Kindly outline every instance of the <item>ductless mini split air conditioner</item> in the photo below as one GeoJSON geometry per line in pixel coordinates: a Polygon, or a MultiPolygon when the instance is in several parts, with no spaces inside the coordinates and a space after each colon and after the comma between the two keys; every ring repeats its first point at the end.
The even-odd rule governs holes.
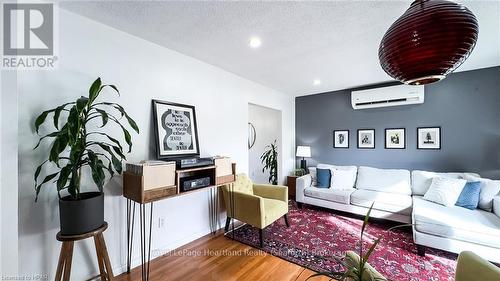
{"type": "Polygon", "coordinates": [[[353,109],[359,109],[376,108],[405,105],[420,104],[424,103],[424,86],[422,85],[417,86],[407,85],[395,85],[397,86],[384,87],[372,89],[356,91],[351,91],[351,101],[353,109]]]}

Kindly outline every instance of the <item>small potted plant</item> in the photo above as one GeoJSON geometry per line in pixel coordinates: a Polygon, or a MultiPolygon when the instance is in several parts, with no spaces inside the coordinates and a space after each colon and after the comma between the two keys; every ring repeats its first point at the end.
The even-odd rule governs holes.
{"type": "Polygon", "coordinates": [[[90,85],[88,97],[82,96],[75,101],[63,104],[55,108],[43,112],[35,119],[35,128],[37,135],[41,125],[46,121],[49,114],[53,116],[52,120],[55,131],[41,137],[34,149],[38,148],[41,142],[50,139],[54,139],[47,160],[37,167],[34,176],[36,197],[35,202],[43,186],[48,183],[56,183],[59,200],[60,224],[62,235],[73,235],[85,233],[98,228],[104,223],[104,198],[103,189],[107,173],[112,177],[115,173],[122,174],[122,160],[126,160],[121,143],[117,139],[100,130],[108,124],[114,123],[121,128],[129,153],[132,147],[131,135],[123,124],[123,118],[133,130],[139,133],[138,125],[126,112],[122,106],[116,103],[100,101],[100,95],[103,89],[108,88],[119,94],[117,87],[113,85],[103,85],[99,77],[90,85]],[[97,191],[93,192],[84,191],[80,188],[83,168],[89,168],[94,183],[97,187],[97,191]],[[38,180],[43,166],[50,163],[57,167],[57,172],[46,175],[41,181],[38,180]],[[101,126],[89,125],[95,119],[100,120],[101,126]],[[60,120],[65,115],[65,123],[60,126],[60,120]],[[60,194],[65,191],[69,194],[64,196],[60,194]],[[116,114],[117,112],[121,117],[117,119],[116,114]]]}

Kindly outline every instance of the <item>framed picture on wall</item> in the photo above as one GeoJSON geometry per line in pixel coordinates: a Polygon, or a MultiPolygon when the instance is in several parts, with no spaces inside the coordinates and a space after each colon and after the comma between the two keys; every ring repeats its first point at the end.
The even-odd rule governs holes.
{"type": "Polygon", "coordinates": [[[375,129],[358,129],[358,138],[357,147],[360,149],[374,149],[375,147],[375,129]]]}
{"type": "Polygon", "coordinates": [[[349,140],[350,142],[349,135],[349,130],[334,130],[333,133],[333,147],[336,148],[349,148],[349,140]]]}
{"type": "Polygon", "coordinates": [[[417,129],[417,149],[441,149],[441,127],[420,127],[418,128],[417,129]]]}
{"type": "Polygon", "coordinates": [[[195,106],[167,102],[156,100],[152,100],[157,156],[158,159],[170,158],[186,156],[199,156],[199,151],[198,137],[195,110],[195,106]]]}
{"type": "Polygon", "coordinates": [[[388,149],[405,149],[406,143],[406,136],[405,132],[406,132],[405,128],[389,128],[385,129],[385,148],[388,149]]]}

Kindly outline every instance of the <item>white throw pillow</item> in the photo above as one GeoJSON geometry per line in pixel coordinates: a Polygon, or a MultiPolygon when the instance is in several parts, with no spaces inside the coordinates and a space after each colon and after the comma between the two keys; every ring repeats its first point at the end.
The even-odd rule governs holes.
{"type": "Polygon", "coordinates": [[[449,207],[454,206],[458,199],[467,181],[463,179],[456,179],[445,177],[434,177],[428,191],[425,194],[423,198],[426,200],[449,207]]]}
{"type": "Polygon", "coordinates": [[[317,172],[316,167],[310,167],[308,168],[309,172],[309,173],[311,177],[311,182],[312,186],[316,186],[317,184],[317,172]]]}
{"type": "Polygon", "coordinates": [[[349,170],[345,169],[330,169],[331,171],[331,177],[330,188],[333,190],[345,191],[349,190],[353,190],[355,184],[357,171],[354,169],[349,170]]]}
{"type": "Polygon", "coordinates": [[[494,180],[477,177],[471,176],[466,176],[465,179],[472,181],[479,181],[481,184],[481,188],[479,201],[478,208],[482,209],[491,213],[493,209],[493,198],[500,193],[500,180],[494,180]]]}

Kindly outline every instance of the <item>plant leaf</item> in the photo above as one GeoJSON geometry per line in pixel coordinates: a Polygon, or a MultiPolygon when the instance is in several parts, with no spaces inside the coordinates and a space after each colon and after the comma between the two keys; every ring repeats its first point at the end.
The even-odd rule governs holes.
{"type": "Polygon", "coordinates": [[[49,112],[51,112],[51,110],[47,111],[42,112],[36,119],[35,122],[35,129],[37,134],[38,134],[40,125],[43,124],[49,112]]]}
{"type": "Polygon", "coordinates": [[[128,153],[132,152],[131,151],[132,145],[131,136],[129,132],[122,126],[121,126],[124,136],[125,140],[128,145],[129,149],[128,148],[128,153]]]}
{"type": "Polygon", "coordinates": [[[45,160],[44,162],[37,167],[34,175],[35,187],[37,183],[37,179],[40,173],[43,166],[47,161],[48,163],[48,160],[45,160]]]}
{"type": "Polygon", "coordinates": [[[364,219],[361,231],[361,242],[362,244],[362,239],[365,229],[368,224],[370,214],[373,208],[374,203],[373,201],[364,219]]]}
{"type": "Polygon", "coordinates": [[[78,111],[76,105],[70,109],[70,112],[67,120],[68,130],[67,132],[70,145],[73,145],[76,141],[78,135],[79,127],[79,121],[80,123],[78,111]]]}
{"type": "Polygon", "coordinates": [[[139,134],[139,129],[135,121],[130,117],[129,116],[129,115],[125,113],[125,116],[129,124],[136,133],[139,134]]]}
{"type": "Polygon", "coordinates": [[[95,110],[100,113],[102,121],[102,125],[101,128],[105,126],[108,123],[109,117],[108,115],[104,110],[98,109],[95,110]]]}
{"type": "Polygon", "coordinates": [[[55,139],[49,154],[49,161],[56,163],[58,165],[59,158],[59,154],[64,151],[68,143],[67,135],[62,134],[64,135],[58,135],[55,139]]]}
{"type": "Polygon", "coordinates": [[[56,172],[56,173],[51,174],[45,177],[43,181],[39,185],[35,187],[36,193],[35,202],[37,202],[38,197],[40,190],[42,186],[43,185],[51,180],[56,177],[59,173],[60,172],[56,172]]]}
{"type": "Polygon", "coordinates": [[[111,85],[111,84],[109,85],[104,85],[100,88],[102,89],[106,87],[111,87],[118,95],[119,97],[120,95],[120,93],[118,89],[115,85],[111,85]]]}
{"type": "Polygon", "coordinates": [[[68,178],[72,171],[72,164],[69,164],[67,165],[61,169],[59,177],[57,181],[57,189],[60,190],[65,187],[65,186],[67,182],[68,178]]]}
{"type": "Polygon", "coordinates": [[[89,99],[89,98],[82,96],[81,97],[77,99],[76,106],[77,111],[80,112],[88,105],[89,99]]]}
{"type": "Polygon", "coordinates": [[[92,132],[90,133],[89,134],[89,135],[93,134],[97,134],[105,136],[112,142],[116,144],[120,149],[121,150],[123,150],[123,147],[122,147],[120,142],[116,139],[104,133],[100,132],[92,132]]]}
{"type": "Polygon", "coordinates": [[[122,159],[126,160],[126,158],[122,151],[119,147],[113,146],[112,147],[116,154],[118,154],[121,158],[122,159]]]}
{"type": "Polygon", "coordinates": [[[371,247],[370,247],[368,251],[363,257],[363,264],[365,264],[368,260],[368,259],[375,249],[376,247],[379,243],[381,241],[382,237],[379,237],[379,238],[375,240],[371,247]]]}
{"type": "Polygon", "coordinates": [[[74,104],[74,102],[69,102],[71,103],[66,103],[57,107],[54,112],[53,120],[55,128],[59,129],[58,126],[59,124],[59,120],[60,114],[65,107],[70,104],[74,104]]]}
{"type": "Polygon", "coordinates": [[[55,137],[60,133],[57,131],[55,132],[53,132],[44,136],[40,138],[36,145],[33,149],[36,149],[40,144],[42,140],[48,137],[55,137]]]}
{"type": "Polygon", "coordinates": [[[121,174],[122,172],[122,167],[123,169],[121,161],[112,154],[112,163],[114,167],[114,169],[118,172],[116,173],[121,174]]]}
{"type": "Polygon", "coordinates": [[[101,80],[99,76],[92,84],[89,89],[89,104],[92,104],[98,96],[100,92],[101,86],[101,80]]]}
{"type": "Polygon", "coordinates": [[[91,169],[92,179],[93,177],[94,182],[98,187],[101,191],[102,190],[104,183],[104,172],[102,169],[102,161],[98,158],[96,154],[90,150],[88,150],[89,165],[91,169]]]}

